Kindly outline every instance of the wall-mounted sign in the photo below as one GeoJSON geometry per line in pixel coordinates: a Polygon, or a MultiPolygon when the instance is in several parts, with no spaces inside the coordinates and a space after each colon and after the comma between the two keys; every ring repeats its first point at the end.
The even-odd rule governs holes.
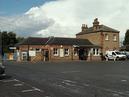
{"type": "Polygon", "coordinates": [[[15,47],[9,47],[9,49],[15,50],[17,48],[15,47]]]}
{"type": "Polygon", "coordinates": [[[36,51],[29,51],[29,56],[36,56],[36,51]]]}

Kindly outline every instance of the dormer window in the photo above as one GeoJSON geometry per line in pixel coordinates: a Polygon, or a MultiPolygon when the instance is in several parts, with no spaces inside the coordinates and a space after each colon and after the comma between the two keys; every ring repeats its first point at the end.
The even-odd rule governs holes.
{"type": "Polygon", "coordinates": [[[109,35],[107,34],[105,34],[105,40],[109,40],[109,35]]]}

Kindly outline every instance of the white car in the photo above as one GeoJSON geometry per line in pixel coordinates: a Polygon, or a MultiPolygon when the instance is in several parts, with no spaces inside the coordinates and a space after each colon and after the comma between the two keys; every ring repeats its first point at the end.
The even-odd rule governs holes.
{"type": "Polygon", "coordinates": [[[129,59],[129,52],[127,51],[121,51],[122,54],[126,55],[127,59],[129,59]]]}
{"type": "Polygon", "coordinates": [[[124,59],[125,60],[126,59],[126,55],[125,55],[118,51],[107,51],[105,57],[107,62],[109,60],[115,60],[113,61],[124,59]]]}

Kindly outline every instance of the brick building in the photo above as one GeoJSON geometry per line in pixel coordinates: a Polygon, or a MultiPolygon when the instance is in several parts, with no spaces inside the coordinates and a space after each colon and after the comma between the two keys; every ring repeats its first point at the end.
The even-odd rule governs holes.
{"type": "Polygon", "coordinates": [[[94,19],[93,26],[91,27],[86,26],[88,25],[83,24],[82,27],[82,31],[77,34],[76,33],[76,38],[70,38],[56,37],[38,38],[34,37],[30,37],[26,39],[17,45],[18,48],[16,52],[17,52],[18,59],[16,60],[21,61],[27,60],[32,61],[46,61],[71,60],[101,60],[101,57],[102,53],[104,55],[107,50],[119,50],[119,31],[104,25],[100,25],[98,19],[96,19],[98,18],[94,19]]]}
{"type": "Polygon", "coordinates": [[[88,25],[83,24],[82,27],[82,31],[77,34],[76,33],[76,38],[79,39],[87,39],[92,42],[92,43],[100,46],[101,47],[101,51],[104,55],[105,53],[105,51],[110,50],[119,50],[119,31],[118,31],[114,29],[104,25],[100,25],[98,19],[96,19],[98,18],[94,19],[93,26],[91,27],[86,26],[88,25]]]}
{"type": "Polygon", "coordinates": [[[100,47],[91,43],[89,40],[85,39],[70,38],[54,37],[43,38],[29,37],[22,42],[17,45],[18,49],[17,48],[18,61],[27,61],[25,60],[34,61],[50,61],[73,60],[101,60],[100,55],[100,47]],[[96,52],[94,51],[95,49],[96,51],[96,52]],[[93,55],[92,53],[93,51],[93,55]]]}

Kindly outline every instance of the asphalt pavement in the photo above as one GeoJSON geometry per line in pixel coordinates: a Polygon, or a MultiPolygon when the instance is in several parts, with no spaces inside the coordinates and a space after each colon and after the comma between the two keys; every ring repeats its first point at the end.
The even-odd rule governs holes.
{"type": "Polygon", "coordinates": [[[83,61],[63,62],[20,62],[6,61],[4,63],[6,67],[6,73],[5,77],[1,78],[0,79],[0,97],[129,97],[129,61],[111,61],[105,62],[107,61],[99,62],[87,62],[83,61]]]}

